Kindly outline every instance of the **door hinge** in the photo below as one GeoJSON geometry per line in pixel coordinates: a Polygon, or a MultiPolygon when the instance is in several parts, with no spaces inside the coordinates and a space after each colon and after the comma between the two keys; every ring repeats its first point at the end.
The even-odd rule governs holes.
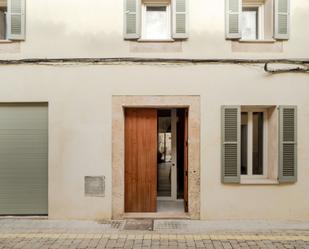
{"type": "Polygon", "coordinates": [[[188,171],[185,171],[185,176],[188,177],[188,171]]]}

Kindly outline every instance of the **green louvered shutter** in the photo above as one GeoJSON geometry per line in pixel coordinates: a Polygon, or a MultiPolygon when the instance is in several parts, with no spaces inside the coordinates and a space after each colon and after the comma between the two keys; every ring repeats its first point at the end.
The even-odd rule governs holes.
{"type": "Polygon", "coordinates": [[[285,40],[289,39],[290,29],[290,0],[274,0],[274,30],[274,38],[276,39],[285,40]]]}
{"type": "Polygon", "coordinates": [[[226,4],[225,3],[226,19],[226,38],[229,39],[240,39],[241,37],[241,30],[240,26],[242,7],[242,0],[225,0],[226,4]]]}
{"type": "Polygon", "coordinates": [[[124,12],[125,10],[124,17],[124,38],[127,39],[136,39],[140,38],[140,20],[141,4],[141,0],[124,0],[124,12]]]}
{"type": "Polygon", "coordinates": [[[279,183],[293,183],[297,181],[297,107],[293,106],[280,106],[279,109],[279,183]]]}
{"type": "Polygon", "coordinates": [[[240,106],[223,106],[222,109],[222,170],[222,183],[240,183],[240,134],[241,130],[240,119],[241,117],[240,106]]]}
{"type": "Polygon", "coordinates": [[[44,215],[48,214],[48,109],[47,105],[8,105],[1,104],[0,107],[0,215],[44,215]]]}
{"type": "Polygon", "coordinates": [[[188,38],[188,16],[187,11],[188,7],[187,0],[173,0],[173,38],[176,39],[184,39],[188,38]]]}
{"type": "Polygon", "coordinates": [[[7,31],[8,35],[8,39],[13,40],[25,40],[25,24],[26,16],[25,12],[26,6],[26,1],[24,0],[8,0],[8,12],[7,17],[8,29],[7,31]]]}

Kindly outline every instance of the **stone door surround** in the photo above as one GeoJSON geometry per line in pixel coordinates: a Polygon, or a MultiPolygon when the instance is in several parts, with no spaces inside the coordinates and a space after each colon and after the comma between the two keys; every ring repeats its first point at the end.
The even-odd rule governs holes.
{"type": "Polygon", "coordinates": [[[188,214],[191,219],[200,219],[200,96],[188,95],[190,96],[144,96],[122,95],[114,95],[112,98],[112,219],[121,219],[124,215],[124,188],[124,155],[125,157],[124,148],[124,109],[132,107],[139,108],[188,108],[189,112],[188,119],[188,134],[189,138],[188,145],[188,191],[189,195],[188,198],[189,210],[188,214]]]}

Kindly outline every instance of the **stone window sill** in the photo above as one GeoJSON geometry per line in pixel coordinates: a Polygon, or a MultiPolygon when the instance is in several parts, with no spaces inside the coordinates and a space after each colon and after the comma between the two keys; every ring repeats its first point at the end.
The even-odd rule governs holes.
{"type": "Polygon", "coordinates": [[[157,43],[168,42],[175,42],[175,40],[173,39],[139,39],[136,41],[141,42],[146,42],[144,43],[150,42],[154,43],[159,42],[157,43]]]}
{"type": "Polygon", "coordinates": [[[245,185],[277,185],[279,184],[278,180],[274,179],[260,178],[249,178],[241,177],[241,179],[240,184],[245,185]]]}
{"type": "Polygon", "coordinates": [[[177,42],[173,40],[165,40],[161,41],[155,40],[156,41],[144,40],[137,40],[139,41],[131,42],[130,45],[130,52],[139,53],[168,53],[166,52],[175,53],[182,52],[182,42],[177,42]]]}
{"type": "Polygon", "coordinates": [[[255,44],[266,43],[274,43],[277,41],[273,39],[257,40],[243,40],[241,39],[237,41],[240,43],[251,43],[255,44]]]}
{"type": "Polygon", "coordinates": [[[232,52],[241,52],[262,53],[279,53],[283,52],[283,43],[279,41],[273,40],[250,40],[252,41],[246,40],[236,40],[231,43],[232,52]]]}
{"type": "Polygon", "coordinates": [[[0,44],[4,44],[13,43],[13,41],[9,40],[0,40],[0,44]]]}

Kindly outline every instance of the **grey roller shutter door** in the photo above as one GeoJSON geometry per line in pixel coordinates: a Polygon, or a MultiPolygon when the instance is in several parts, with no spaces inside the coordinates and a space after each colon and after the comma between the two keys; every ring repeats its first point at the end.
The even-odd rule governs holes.
{"type": "Polygon", "coordinates": [[[240,106],[223,106],[222,109],[222,170],[222,183],[240,183],[240,144],[241,146],[240,139],[241,135],[240,126],[241,128],[240,121],[241,115],[240,106]]]}
{"type": "Polygon", "coordinates": [[[0,105],[0,215],[43,215],[48,213],[48,109],[46,105],[0,105]]]}

